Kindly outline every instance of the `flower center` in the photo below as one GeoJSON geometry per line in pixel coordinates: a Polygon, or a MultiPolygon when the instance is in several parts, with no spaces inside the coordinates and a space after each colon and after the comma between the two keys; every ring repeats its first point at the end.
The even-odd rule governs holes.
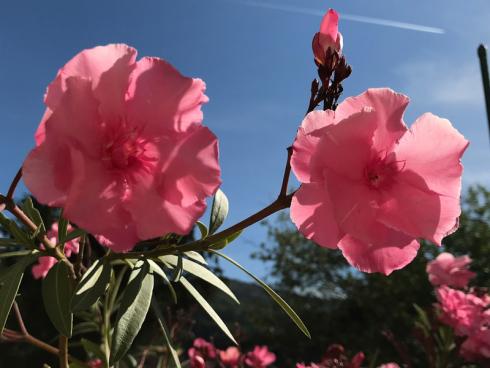
{"type": "Polygon", "coordinates": [[[381,189],[386,188],[392,185],[396,176],[403,168],[403,162],[396,161],[393,153],[388,155],[384,154],[385,155],[378,155],[373,159],[369,163],[365,168],[364,175],[367,184],[370,188],[377,189],[381,189]]]}
{"type": "Polygon", "coordinates": [[[126,121],[122,120],[114,124],[103,124],[103,131],[104,143],[102,147],[102,160],[106,168],[126,171],[140,168],[147,169],[154,159],[150,158],[147,148],[149,141],[141,136],[141,130],[128,124],[126,121]]]}

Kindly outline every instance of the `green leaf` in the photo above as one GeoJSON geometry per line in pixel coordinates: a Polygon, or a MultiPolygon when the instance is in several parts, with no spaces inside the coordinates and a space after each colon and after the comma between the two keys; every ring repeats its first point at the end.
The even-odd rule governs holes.
{"type": "Polygon", "coordinates": [[[38,257],[32,256],[28,256],[22,258],[16,263],[5,269],[2,269],[0,273],[0,335],[2,333],[10,311],[18,291],[25,269],[38,257]]]}
{"type": "Polygon", "coordinates": [[[234,338],[228,328],[219,316],[211,306],[206,300],[193,286],[193,285],[188,282],[186,278],[182,276],[180,279],[180,282],[186,289],[203,308],[214,321],[227,336],[236,344],[238,344],[234,338]]]}
{"type": "Polygon", "coordinates": [[[220,250],[224,248],[229,244],[235,240],[241,235],[242,231],[243,230],[240,230],[232,234],[226,238],[218,242],[211,245],[209,249],[220,250]]]}
{"type": "Polygon", "coordinates": [[[106,358],[104,353],[101,348],[100,345],[93,342],[82,337],[81,342],[82,346],[89,356],[101,359],[104,362],[106,358]]]}
{"type": "MultiPolygon", "coordinates": [[[[215,275],[215,274],[205,267],[195,262],[186,259],[182,259],[182,266],[183,270],[209,283],[222,291],[226,294],[237,303],[239,304],[238,300],[234,294],[224,282],[215,275]]],[[[171,265],[171,266],[176,267],[178,263],[178,257],[174,255],[168,255],[159,257],[160,260],[171,265]]]]}
{"type": "Polygon", "coordinates": [[[87,309],[95,303],[96,303],[100,296],[105,292],[110,279],[112,268],[109,262],[97,260],[85,273],[79,283],[76,289],[71,302],[71,308],[73,312],[79,312],[87,309]]]}
{"type": "Polygon", "coordinates": [[[172,281],[174,282],[178,282],[179,281],[183,271],[183,257],[180,253],[177,257],[177,261],[175,265],[174,270],[172,277],[172,281]]]}
{"type": "Polygon", "coordinates": [[[195,251],[187,251],[189,252],[184,252],[184,255],[188,258],[194,261],[202,264],[207,265],[207,263],[203,256],[199,253],[195,251]]]}
{"type": "Polygon", "coordinates": [[[413,304],[413,306],[416,311],[421,324],[422,327],[423,325],[423,329],[428,333],[431,329],[431,325],[428,317],[425,311],[416,304],[413,304]]]}
{"type": "Polygon", "coordinates": [[[29,234],[28,234],[18,226],[16,222],[6,217],[0,212],[0,223],[5,229],[7,231],[13,236],[15,240],[22,244],[33,248],[35,245],[29,234]]]}
{"type": "Polygon", "coordinates": [[[115,324],[111,347],[110,366],[124,357],[131,346],[134,339],[140,330],[149,308],[153,291],[154,281],[153,275],[149,271],[149,264],[145,261],[140,267],[135,266],[131,272],[130,280],[123,293],[115,324]]]}
{"type": "Polygon", "coordinates": [[[168,329],[166,325],[163,317],[162,314],[158,308],[158,304],[156,303],[154,299],[153,299],[151,304],[161,330],[166,342],[168,348],[171,354],[170,355],[174,363],[176,368],[181,368],[181,366],[177,351],[175,349],[172,344],[170,340],[168,329]]]}
{"type": "Polygon", "coordinates": [[[73,284],[70,275],[69,267],[63,262],[57,262],[49,271],[42,284],[42,292],[45,309],[52,323],[61,334],[67,337],[71,337],[72,333],[72,328],[73,316],[71,312],[71,307],[70,303],[73,293],[73,284]]]}
{"type": "Polygon", "coordinates": [[[215,195],[213,200],[210,219],[209,230],[209,234],[213,234],[224,222],[227,216],[229,208],[229,202],[224,192],[218,189],[215,195]]]}
{"type": "Polygon", "coordinates": [[[28,196],[22,203],[20,207],[21,207],[25,214],[38,226],[39,230],[39,232],[43,233],[47,232],[43,221],[39,211],[34,207],[32,200],[32,198],[28,196]]]}
{"type": "Polygon", "coordinates": [[[165,283],[168,287],[172,296],[172,298],[175,304],[177,304],[177,295],[173,286],[163,269],[155,262],[149,259],[147,260],[150,266],[150,272],[156,273],[158,275],[163,279],[165,283]]]}
{"type": "Polygon", "coordinates": [[[207,237],[209,232],[207,227],[202,222],[198,221],[197,220],[196,224],[198,227],[200,231],[201,235],[201,239],[203,239],[207,237]]]}
{"type": "Polygon", "coordinates": [[[270,287],[257,277],[251,273],[238,263],[234,260],[227,256],[217,251],[210,250],[211,252],[223,258],[237,267],[247,274],[256,281],[283,310],[297,326],[309,339],[311,336],[307,328],[301,319],[291,307],[270,287]]]}
{"type": "Polygon", "coordinates": [[[65,242],[68,242],[72,240],[80,237],[86,234],[87,233],[83,230],[79,228],[77,228],[75,229],[66,235],[65,242]]]}
{"type": "Polygon", "coordinates": [[[59,219],[58,224],[58,242],[59,244],[63,244],[66,242],[66,238],[68,226],[69,223],[67,219],[63,217],[63,212],[62,212],[59,219]]]}

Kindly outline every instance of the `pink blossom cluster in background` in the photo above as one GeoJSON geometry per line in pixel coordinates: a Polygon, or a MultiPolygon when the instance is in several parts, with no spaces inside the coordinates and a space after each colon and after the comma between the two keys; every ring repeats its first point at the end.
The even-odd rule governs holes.
{"type": "Polygon", "coordinates": [[[460,348],[460,356],[469,361],[478,361],[482,359],[490,359],[490,296],[485,289],[468,288],[468,281],[476,275],[467,269],[472,260],[467,256],[455,257],[448,253],[443,253],[427,265],[427,270],[431,283],[437,286],[436,293],[438,303],[436,307],[439,313],[440,321],[453,328],[455,335],[465,338],[460,348]]]}
{"type": "MultiPolygon", "coordinates": [[[[48,272],[57,262],[56,258],[48,256],[38,258],[38,263],[32,267],[32,274],[35,279],[45,278],[48,272]]],[[[79,250],[79,242],[78,238],[65,242],[64,249],[65,255],[70,258],[72,254],[78,254],[79,250]]],[[[58,223],[54,222],[50,230],[47,234],[48,239],[54,244],[58,244],[58,223]]],[[[69,224],[67,228],[68,233],[74,229],[69,224]]]]}
{"type": "Polygon", "coordinates": [[[307,364],[301,363],[296,363],[296,368],[326,368],[335,367],[356,368],[360,368],[365,358],[364,352],[359,352],[350,359],[347,356],[345,350],[343,346],[338,344],[331,344],[327,349],[320,362],[307,364]]]}
{"type": "Polygon", "coordinates": [[[451,253],[443,252],[434,260],[428,263],[427,270],[431,284],[435,286],[445,285],[457,288],[463,288],[467,286],[469,281],[477,275],[468,269],[471,262],[471,259],[467,255],[459,257],[454,257],[451,253]]]}
{"type": "Polygon", "coordinates": [[[276,358],[275,354],[269,351],[268,346],[255,346],[253,350],[244,354],[236,347],[232,346],[224,350],[218,350],[212,343],[200,338],[194,339],[193,346],[188,351],[188,355],[190,366],[192,368],[221,367],[234,368],[248,367],[255,368],[265,368],[275,362],[276,358]]]}

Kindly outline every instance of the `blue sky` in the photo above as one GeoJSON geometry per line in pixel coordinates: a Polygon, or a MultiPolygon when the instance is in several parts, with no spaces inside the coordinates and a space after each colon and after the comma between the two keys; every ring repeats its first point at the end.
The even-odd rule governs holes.
{"type": "MultiPolygon", "coordinates": [[[[274,199],[280,186],[287,146],[291,144],[306,109],[310,82],[317,75],[311,53],[311,38],[318,28],[321,18],[311,13],[333,7],[341,13],[340,29],[344,37],[344,53],[355,71],[344,85],[344,97],[358,94],[370,87],[390,87],[409,96],[411,100],[405,119],[409,125],[423,112],[429,111],[449,119],[472,142],[464,158],[464,184],[490,183],[490,176],[487,164],[490,152],[476,48],[480,42],[489,42],[490,1],[473,0],[464,4],[458,0],[414,2],[388,0],[364,1],[274,0],[249,2],[236,0],[84,1],[16,1],[3,2],[0,17],[0,114],[1,118],[0,163],[0,192],[4,192],[33,144],[33,135],[44,109],[42,98],[46,87],[63,64],[82,49],[114,42],[124,42],[137,48],[140,56],[157,56],[168,60],[185,74],[205,80],[210,101],[205,107],[205,122],[219,137],[224,190],[230,199],[231,207],[227,224],[232,224],[266,205],[274,199]],[[342,20],[342,13],[424,25],[444,29],[443,35],[342,20]],[[272,7],[305,7],[305,12],[283,11],[272,7]],[[271,8],[257,7],[255,3],[272,4],[271,8]]],[[[264,266],[249,259],[249,255],[266,237],[264,228],[256,224],[225,251],[260,276],[266,273],[264,266]]],[[[238,271],[227,268],[228,276],[243,278],[238,271]]]]}

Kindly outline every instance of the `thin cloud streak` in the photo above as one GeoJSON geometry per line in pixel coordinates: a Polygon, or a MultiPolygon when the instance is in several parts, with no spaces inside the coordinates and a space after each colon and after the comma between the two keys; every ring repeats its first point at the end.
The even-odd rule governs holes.
{"type": "MultiPolygon", "coordinates": [[[[376,25],[421,32],[436,34],[444,34],[446,30],[439,28],[391,20],[342,13],[342,19],[357,22],[376,25]]],[[[221,0],[223,1],[236,3],[247,6],[282,11],[299,14],[303,14],[317,16],[323,16],[325,12],[314,9],[310,8],[298,7],[290,5],[283,5],[253,1],[235,0],[221,0]]]]}

